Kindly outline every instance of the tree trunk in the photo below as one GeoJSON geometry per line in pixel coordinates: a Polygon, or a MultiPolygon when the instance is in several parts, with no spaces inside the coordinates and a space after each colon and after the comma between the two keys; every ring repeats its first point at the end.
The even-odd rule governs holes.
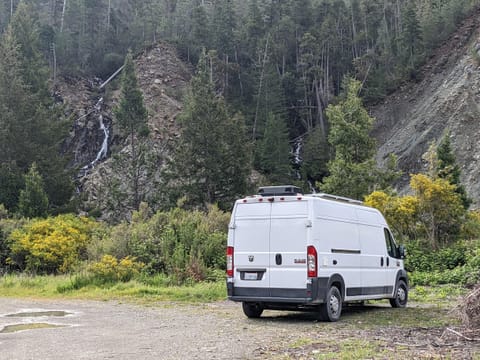
{"type": "Polygon", "coordinates": [[[133,202],[133,206],[134,210],[138,210],[139,202],[139,166],[137,156],[137,151],[135,142],[134,129],[132,124],[130,132],[131,131],[130,137],[131,135],[132,158],[131,157],[132,162],[131,163],[133,175],[132,183],[133,197],[134,197],[133,202]]]}
{"type": "Polygon", "coordinates": [[[260,95],[263,83],[263,80],[265,71],[265,67],[267,59],[269,40],[269,36],[267,36],[266,42],[263,59],[262,63],[262,67],[259,84],[257,101],[255,114],[252,133],[252,139],[255,140],[256,136],[256,129],[258,120],[258,116],[260,101],[260,95]]]}
{"type": "Polygon", "coordinates": [[[52,43],[51,45],[52,49],[53,63],[53,85],[55,88],[56,80],[56,76],[57,64],[56,51],[56,47],[55,43],[52,43]]]}
{"type": "Polygon", "coordinates": [[[107,17],[107,32],[110,28],[110,22],[111,20],[110,18],[111,14],[110,16],[111,10],[111,0],[108,0],[108,4],[107,17]]]}
{"type": "Polygon", "coordinates": [[[323,109],[322,94],[321,96],[319,81],[315,79],[314,84],[315,96],[317,104],[317,121],[319,126],[320,126],[322,134],[322,137],[325,141],[326,135],[326,129],[325,120],[323,114],[323,109]]]}
{"type": "MultiPolygon", "coordinates": [[[[243,84],[241,74],[241,66],[239,66],[238,72],[238,76],[240,91],[240,96],[243,97],[243,92],[244,92],[243,88],[243,84]]],[[[238,53],[238,51],[236,45],[235,46],[235,60],[236,64],[239,64],[238,53]]]]}
{"type": "Polygon", "coordinates": [[[60,33],[64,32],[63,31],[64,25],[65,11],[66,13],[67,0],[64,0],[63,3],[61,19],[60,29],[60,33]]]}
{"type": "Polygon", "coordinates": [[[352,29],[352,36],[353,40],[352,43],[352,47],[353,57],[354,59],[358,57],[358,52],[356,40],[357,34],[355,23],[354,15],[352,6],[350,6],[351,10],[352,29]]]}
{"type": "Polygon", "coordinates": [[[224,73],[225,71],[224,79],[225,77],[224,84],[224,96],[226,99],[229,83],[229,77],[228,79],[229,71],[229,61],[228,54],[225,54],[225,66],[224,73]]]}

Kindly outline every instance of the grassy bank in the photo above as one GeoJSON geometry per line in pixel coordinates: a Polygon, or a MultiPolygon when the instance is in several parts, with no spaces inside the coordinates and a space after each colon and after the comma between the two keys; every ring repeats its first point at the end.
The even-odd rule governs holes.
{"type": "Polygon", "coordinates": [[[36,276],[14,275],[6,275],[0,278],[0,296],[22,298],[63,298],[97,300],[109,300],[113,299],[137,301],[146,303],[160,301],[210,302],[225,299],[226,294],[224,281],[208,282],[202,282],[189,285],[180,286],[156,284],[153,277],[149,284],[139,280],[132,280],[128,282],[121,282],[98,284],[86,281],[80,276],[36,276]]]}
{"type": "MultiPolygon", "coordinates": [[[[207,302],[222,300],[226,298],[225,282],[221,277],[215,281],[191,283],[187,285],[175,286],[172,281],[164,276],[148,277],[126,282],[113,282],[99,283],[81,275],[43,276],[11,275],[5,275],[0,278],[0,296],[7,297],[30,298],[63,298],[101,300],[116,299],[134,300],[143,302],[168,301],[207,302]]],[[[426,303],[440,307],[449,307],[454,305],[458,298],[468,292],[465,288],[455,285],[444,285],[435,287],[419,286],[413,287],[410,292],[410,303],[426,303]]]]}

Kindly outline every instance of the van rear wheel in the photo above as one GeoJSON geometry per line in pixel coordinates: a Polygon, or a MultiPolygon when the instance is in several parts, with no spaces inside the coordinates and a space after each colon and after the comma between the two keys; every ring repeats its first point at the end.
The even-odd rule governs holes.
{"type": "Polygon", "coordinates": [[[390,301],[391,306],[395,308],[402,308],[406,307],[408,299],[408,288],[406,284],[403,280],[399,280],[396,287],[394,295],[395,297],[391,299],[389,299],[390,301]]]}
{"type": "Polygon", "coordinates": [[[259,318],[263,312],[264,309],[263,306],[258,303],[253,303],[243,302],[242,305],[243,311],[245,315],[249,318],[259,318]]]}
{"type": "Polygon", "coordinates": [[[335,322],[339,320],[341,315],[342,307],[342,297],[340,291],[336,286],[332,286],[329,290],[326,297],[326,302],[320,306],[320,316],[321,320],[326,321],[335,322]]]}

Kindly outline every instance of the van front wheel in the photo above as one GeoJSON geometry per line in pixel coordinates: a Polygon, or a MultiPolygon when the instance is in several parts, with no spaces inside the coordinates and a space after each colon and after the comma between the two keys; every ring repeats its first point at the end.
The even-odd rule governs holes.
{"type": "Polygon", "coordinates": [[[390,299],[390,303],[392,307],[397,308],[402,308],[406,307],[408,299],[408,288],[406,284],[403,280],[399,280],[396,287],[394,295],[394,298],[390,299]]]}
{"type": "Polygon", "coordinates": [[[259,318],[263,312],[264,309],[263,306],[258,303],[253,303],[243,302],[242,305],[243,311],[245,315],[249,318],[259,318]]]}
{"type": "Polygon", "coordinates": [[[340,291],[336,286],[332,286],[329,290],[326,297],[326,302],[320,306],[320,316],[322,320],[327,321],[334,322],[339,320],[341,314],[342,308],[342,297],[340,291]]]}

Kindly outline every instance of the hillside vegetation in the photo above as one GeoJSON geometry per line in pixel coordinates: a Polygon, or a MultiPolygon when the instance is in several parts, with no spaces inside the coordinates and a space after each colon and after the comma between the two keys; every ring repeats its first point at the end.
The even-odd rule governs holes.
{"type": "Polygon", "coordinates": [[[480,267],[478,239],[480,216],[469,207],[478,201],[467,192],[452,144],[451,133],[437,134],[440,141],[429,143],[422,160],[425,166],[398,171],[396,156],[382,147],[383,168],[377,165],[377,145],[371,134],[376,123],[366,106],[380,101],[402,84],[426,78],[422,66],[463,21],[477,11],[478,1],[464,0],[386,1],[382,0],[202,1],[97,1],[72,0],[66,1],[20,1],[0,4],[0,266],[2,272],[76,274],[71,287],[126,281],[156,275],[172,285],[223,277],[227,219],[234,199],[254,192],[255,185],[293,183],[307,189],[325,191],[362,200],[384,212],[398,239],[405,243],[411,254],[407,262],[414,284],[458,283],[469,286],[478,282],[480,267]],[[399,178],[409,185],[409,194],[397,194],[394,189],[399,178]],[[123,65],[122,73],[107,84],[101,82],[123,65]]]}

